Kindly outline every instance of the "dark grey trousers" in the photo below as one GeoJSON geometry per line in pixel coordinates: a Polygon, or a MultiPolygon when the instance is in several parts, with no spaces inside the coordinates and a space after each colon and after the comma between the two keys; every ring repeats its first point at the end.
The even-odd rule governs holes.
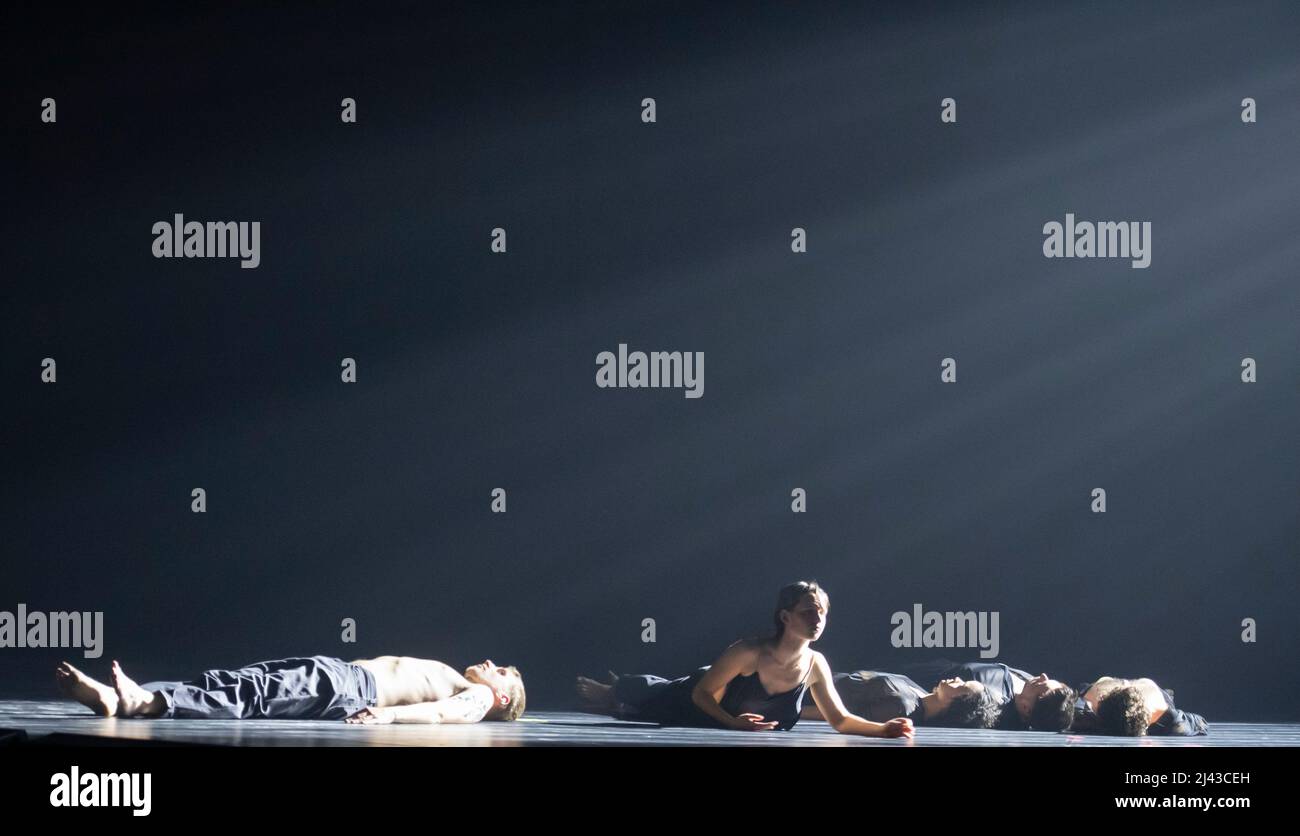
{"type": "Polygon", "coordinates": [[[250,718],[335,720],[345,718],[366,707],[378,704],[374,677],[368,670],[335,657],[311,656],[257,662],[235,670],[208,670],[196,679],[185,682],[158,681],[141,684],[145,690],[161,693],[168,706],[162,717],[216,719],[246,719],[250,718]]]}

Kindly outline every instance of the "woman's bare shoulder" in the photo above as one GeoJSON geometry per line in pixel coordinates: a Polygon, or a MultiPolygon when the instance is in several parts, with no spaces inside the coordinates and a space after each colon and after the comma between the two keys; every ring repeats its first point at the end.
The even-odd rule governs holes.
{"type": "Polygon", "coordinates": [[[743,638],[735,641],[727,648],[726,653],[741,658],[756,658],[767,650],[767,640],[756,638],[743,638]]]}

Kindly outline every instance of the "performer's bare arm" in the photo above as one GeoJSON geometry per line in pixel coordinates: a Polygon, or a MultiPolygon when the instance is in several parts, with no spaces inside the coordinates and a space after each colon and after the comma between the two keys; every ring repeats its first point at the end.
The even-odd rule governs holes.
{"type": "Polygon", "coordinates": [[[878,737],[912,737],[914,733],[912,722],[905,718],[895,718],[885,723],[876,723],[849,712],[844,705],[834,686],[830,665],[821,653],[813,652],[813,666],[809,678],[809,690],[821,716],[839,733],[878,737]]]}
{"type": "Polygon", "coordinates": [[[727,727],[740,730],[771,730],[777,726],[777,721],[768,721],[759,715],[747,713],[739,716],[733,716],[720,706],[720,702],[730,681],[737,676],[746,675],[745,670],[753,671],[757,669],[759,649],[755,643],[741,639],[728,647],[695,686],[692,692],[692,701],[700,710],[727,727]]]}
{"type": "Polygon", "coordinates": [[[493,693],[486,685],[472,684],[465,690],[451,697],[442,700],[392,707],[394,723],[456,724],[480,722],[493,706],[493,693]]]}

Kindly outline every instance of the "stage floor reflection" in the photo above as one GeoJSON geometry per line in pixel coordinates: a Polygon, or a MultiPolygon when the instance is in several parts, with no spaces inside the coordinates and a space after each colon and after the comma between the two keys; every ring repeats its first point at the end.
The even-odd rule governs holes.
{"type": "Polygon", "coordinates": [[[531,712],[518,722],[439,726],[417,725],[356,726],[337,721],[257,720],[226,721],[165,719],[161,720],[100,718],[73,701],[0,700],[0,736],[22,729],[31,743],[82,742],[68,736],[83,736],[165,744],[199,744],[233,746],[940,746],[1093,746],[1218,747],[1300,746],[1300,723],[1277,724],[1211,723],[1210,735],[1191,738],[1152,737],[1135,739],[1036,732],[981,731],[919,728],[914,741],[878,740],[837,734],[824,722],[802,721],[790,732],[742,732],[662,727],[614,720],[596,715],[565,712],[531,712]]]}

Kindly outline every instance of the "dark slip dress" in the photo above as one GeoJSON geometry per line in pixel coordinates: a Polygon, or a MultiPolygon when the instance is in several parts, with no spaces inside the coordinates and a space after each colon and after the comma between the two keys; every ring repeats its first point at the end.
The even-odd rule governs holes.
{"type": "MultiPolygon", "coordinates": [[[[712,728],[728,728],[699,709],[692,701],[691,694],[696,685],[709,669],[707,665],[689,675],[671,680],[652,675],[621,675],[612,690],[617,706],[613,715],[620,719],[656,723],[661,725],[712,728]]],[[[802,681],[791,690],[770,695],[762,685],[757,671],[749,675],[737,676],[729,682],[720,703],[722,709],[733,716],[749,713],[760,715],[767,721],[777,721],[776,730],[787,731],[798,722],[812,667],[811,663],[802,681]]]]}

